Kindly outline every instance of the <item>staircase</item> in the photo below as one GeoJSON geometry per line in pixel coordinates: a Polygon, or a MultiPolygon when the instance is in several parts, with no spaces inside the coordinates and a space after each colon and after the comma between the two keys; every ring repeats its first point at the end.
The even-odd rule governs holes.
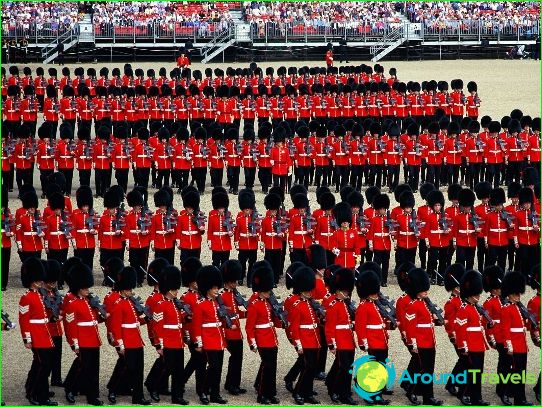
{"type": "Polygon", "coordinates": [[[58,55],[57,47],[60,42],[64,45],[64,52],[79,42],[78,26],[77,26],[63,34],[53,41],[45,46],[41,51],[42,58],[44,58],[43,64],[47,64],[54,60],[58,55]]]}
{"type": "Polygon", "coordinates": [[[207,63],[209,62],[220,53],[222,52],[235,43],[235,26],[231,26],[226,30],[225,30],[217,36],[213,38],[210,42],[206,43],[201,49],[201,55],[203,56],[202,63],[207,63]]]}
{"type": "Polygon", "coordinates": [[[94,43],[95,41],[94,29],[93,26],[91,16],[90,14],[85,14],[82,21],[79,22],[79,43],[94,43]]]}
{"type": "Polygon", "coordinates": [[[406,41],[407,37],[408,23],[403,23],[395,29],[391,31],[387,34],[376,44],[370,47],[370,52],[374,57],[370,60],[373,62],[377,62],[394,50],[406,41]]]}

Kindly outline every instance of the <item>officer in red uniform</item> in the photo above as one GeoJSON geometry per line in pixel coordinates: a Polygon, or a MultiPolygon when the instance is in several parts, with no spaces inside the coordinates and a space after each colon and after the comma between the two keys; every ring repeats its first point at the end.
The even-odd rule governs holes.
{"type": "Polygon", "coordinates": [[[229,185],[229,193],[238,194],[240,168],[242,159],[242,146],[239,142],[239,130],[236,128],[231,128],[226,131],[225,136],[226,140],[225,145],[225,160],[227,171],[227,178],[229,185]]]}
{"type": "Polygon", "coordinates": [[[229,199],[227,193],[218,193],[212,194],[211,198],[213,209],[209,214],[208,220],[207,237],[208,246],[212,252],[212,262],[215,267],[220,267],[225,261],[229,259],[232,246],[231,242],[231,238],[234,234],[235,222],[231,213],[228,209],[229,205],[229,199]]]}
{"type": "Polygon", "coordinates": [[[156,163],[157,174],[156,185],[157,188],[161,188],[162,185],[169,186],[169,179],[172,166],[172,160],[174,157],[174,147],[169,143],[170,133],[165,127],[160,127],[157,132],[157,136],[159,141],[154,148],[153,157],[153,163],[156,163]]]}
{"type": "Polygon", "coordinates": [[[132,190],[127,195],[127,204],[133,209],[125,215],[126,250],[129,252],[129,264],[138,272],[138,286],[141,286],[144,276],[144,271],[147,268],[150,242],[151,218],[151,213],[145,206],[144,198],[138,190],[132,190]]]}
{"type": "Polygon", "coordinates": [[[355,308],[350,298],[354,287],[354,276],[351,270],[346,268],[339,268],[332,274],[330,284],[330,289],[334,291],[334,297],[326,308],[325,332],[326,342],[331,353],[335,355],[335,360],[326,380],[326,384],[330,397],[332,401],[352,405],[356,403],[352,398],[351,385],[351,375],[349,371],[354,359],[355,353],[355,344],[353,330],[355,319],[355,308]]]}
{"type": "Polygon", "coordinates": [[[470,270],[463,277],[460,282],[460,291],[463,302],[457,313],[456,320],[457,342],[456,346],[463,357],[465,357],[466,365],[462,370],[467,369],[470,371],[478,369],[477,373],[467,375],[467,381],[461,399],[462,405],[469,405],[486,406],[490,403],[482,399],[481,387],[482,383],[481,376],[484,369],[484,359],[485,353],[489,348],[485,337],[484,326],[488,321],[482,320],[482,317],[478,310],[480,298],[483,288],[482,276],[479,271],[470,270]]]}
{"type": "Polygon", "coordinates": [[[100,264],[103,268],[108,260],[113,257],[124,258],[124,246],[123,242],[125,238],[124,233],[125,225],[124,214],[120,207],[121,201],[118,193],[114,189],[110,189],[105,193],[104,200],[104,204],[105,210],[100,219],[98,238],[100,245],[100,264]]]}
{"type": "Polygon", "coordinates": [[[30,258],[23,263],[21,270],[21,278],[23,286],[28,290],[22,296],[19,302],[19,324],[23,341],[26,348],[31,349],[34,355],[32,365],[27,378],[26,397],[32,405],[40,405],[55,406],[59,403],[49,400],[49,383],[48,378],[51,372],[54,345],[47,327],[49,321],[43,299],[38,290],[42,287],[45,276],[45,269],[41,261],[35,258],[30,258]]]}
{"type": "Polygon", "coordinates": [[[379,194],[372,200],[372,206],[375,212],[373,216],[368,216],[370,224],[367,236],[368,246],[369,250],[373,253],[373,261],[377,263],[382,269],[382,287],[387,286],[387,282],[389,267],[389,262],[392,243],[391,238],[395,231],[391,225],[387,223],[388,219],[387,214],[389,211],[390,202],[389,197],[385,194],[379,194]]]}
{"type": "Polygon", "coordinates": [[[401,212],[395,216],[395,220],[397,223],[396,246],[395,253],[396,268],[402,264],[408,262],[414,264],[418,245],[418,241],[421,235],[422,225],[414,208],[415,204],[414,194],[410,191],[406,189],[399,197],[399,201],[401,212]]]}
{"type": "Polygon", "coordinates": [[[237,290],[237,283],[242,277],[242,267],[238,260],[227,260],[221,267],[221,271],[224,284],[224,288],[220,295],[232,322],[231,328],[225,327],[225,333],[227,348],[230,354],[224,388],[233,396],[246,393],[246,389],[240,388],[243,357],[243,337],[241,329],[240,319],[245,319],[248,305],[237,290]]]}
{"type": "Polygon", "coordinates": [[[532,133],[528,138],[528,143],[529,147],[527,155],[527,165],[531,166],[537,170],[538,176],[540,173],[539,169],[541,156],[540,151],[541,140],[540,139],[541,122],[540,117],[536,117],[532,119],[531,127],[532,133]]]}
{"type": "Polygon", "coordinates": [[[207,169],[209,153],[209,149],[205,145],[207,137],[207,131],[203,128],[199,128],[195,130],[194,135],[195,142],[191,146],[193,154],[192,158],[192,170],[191,172],[193,180],[196,184],[196,185],[201,196],[204,193],[207,174],[207,169]]]}
{"type": "Polygon", "coordinates": [[[528,142],[522,138],[522,126],[518,120],[511,120],[508,125],[508,134],[503,141],[507,151],[505,164],[506,166],[506,181],[508,185],[512,181],[520,182],[521,172],[524,166],[525,161],[525,157],[528,151],[528,142]]]}
{"type": "Polygon", "coordinates": [[[503,206],[506,201],[505,193],[502,188],[497,188],[490,191],[489,203],[491,207],[491,211],[487,215],[484,220],[483,235],[487,251],[487,255],[485,263],[485,267],[497,264],[504,270],[506,266],[508,239],[508,232],[516,227],[513,218],[514,214],[508,213],[503,206]]]}
{"type": "Polygon", "coordinates": [[[98,216],[93,207],[93,200],[92,191],[89,186],[81,186],[76,192],[76,201],[78,209],[73,211],[70,218],[73,227],[71,234],[74,239],[74,256],[80,258],[82,262],[92,269],[96,243],[96,235],[98,234],[99,224],[98,216]]]}
{"type": "Polygon", "coordinates": [[[52,130],[52,138],[56,140],[60,110],[60,105],[58,99],[58,91],[54,85],[48,84],[45,90],[46,92],[46,97],[43,104],[43,113],[44,121],[49,122],[51,126],[52,130]]]}
{"type": "Polygon", "coordinates": [[[15,223],[8,207],[8,189],[6,184],[2,184],[1,207],[2,205],[2,240],[1,253],[2,259],[1,268],[1,287],[3,292],[7,289],[9,274],[12,242],[12,238],[15,234],[15,223]]]}
{"type": "Polygon", "coordinates": [[[242,266],[243,270],[242,276],[240,280],[240,285],[246,276],[247,278],[247,286],[250,286],[252,279],[252,268],[257,259],[257,252],[259,240],[259,235],[261,227],[261,220],[256,210],[256,203],[252,190],[245,189],[240,192],[238,201],[241,212],[238,213],[235,224],[234,244],[238,252],[238,258],[242,266]]]}
{"type": "Polygon", "coordinates": [[[428,215],[424,217],[426,237],[425,238],[428,251],[428,256],[427,271],[431,278],[433,284],[443,285],[443,279],[444,271],[447,265],[448,253],[450,242],[450,234],[452,231],[453,222],[444,211],[444,196],[439,190],[435,190],[428,193],[427,200],[430,211],[428,215]]]}
{"type": "Polygon", "coordinates": [[[34,158],[34,151],[35,149],[33,141],[30,137],[30,129],[25,125],[20,125],[15,130],[14,136],[20,140],[15,144],[15,149],[13,153],[13,158],[14,168],[16,172],[15,176],[17,184],[17,188],[20,192],[22,185],[33,185],[33,175],[32,171],[34,158]]]}
{"type": "Polygon", "coordinates": [[[277,127],[273,133],[273,137],[275,144],[271,151],[271,160],[273,180],[273,185],[281,187],[286,192],[288,175],[291,174],[293,162],[287,147],[284,144],[286,133],[283,127],[277,127]]]}
{"type": "Polygon", "coordinates": [[[27,125],[30,129],[31,136],[34,138],[36,133],[36,128],[37,120],[39,109],[39,102],[34,95],[35,91],[33,85],[26,85],[23,90],[25,98],[20,101],[20,111],[23,124],[27,125]]]}
{"type": "Polygon", "coordinates": [[[330,192],[324,192],[319,196],[318,201],[320,204],[320,209],[313,212],[313,217],[316,222],[314,230],[314,235],[315,243],[321,245],[326,251],[327,264],[333,264],[336,256],[332,251],[335,243],[334,234],[340,225],[336,221],[333,216],[332,210],[335,205],[335,196],[330,192]]]}
{"type": "Polygon", "coordinates": [[[382,138],[383,132],[381,126],[377,123],[371,123],[370,132],[372,136],[367,145],[369,152],[368,158],[369,174],[369,184],[377,186],[379,189],[382,185],[382,176],[384,161],[384,155],[386,144],[382,138]]]}
{"type": "Polygon", "coordinates": [[[180,256],[181,264],[189,257],[193,257],[200,258],[202,237],[205,232],[205,216],[200,210],[200,197],[198,193],[194,191],[190,191],[182,194],[183,204],[185,210],[181,212],[178,218],[176,230],[177,245],[181,252],[180,256]]]}
{"type": "Polygon", "coordinates": [[[40,258],[43,248],[43,244],[42,240],[45,235],[43,228],[43,224],[38,207],[38,198],[34,190],[26,193],[21,197],[23,211],[18,219],[16,215],[16,239],[19,256],[22,262],[31,257],[35,257],[40,258]]]}
{"type": "Polygon", "coordinates": [[[299,293],[299,298],[292,306],[292,311],[289,320],[291,328],[292,341],[298,354],[303,355],[303,367],[299,378],[294,389],[293,397],[296,404],[302,404],[305,402],[313,404],[319,404],[319,401],[314,397],[313,390],[314,379],[317,371],[318,357],[321,345],[321,338],[318,326],[318,317],[312,302],[311,291],[315,289],[316,284],[315,273],[310,267],[302,267],[295,271],[293,278],[293,286],[295,291],[299,293]]]}
{"type": "Polygon", "coordinates": [[[282,204],[281,197],[274,193],[268,193],[264,199],[264,204],[267,210],[267,214],[261,223],[260,236],[260,249],[264,254],[264,259],[268,261],[273,271],[274,279],[274,285],[276,286],[282,273],[282,257],[283,243],[287,240],[288,220],[284,213],[280,209],[282,204]]]}
{"type": "MultiPolygon", "coordinates": [[[[428,292],[430,287],[429,276],[425,270],[418,268],[414,268],[408,272],[408,294],[412,300],[405,310],[405,316],[406,326],[405,328],[407,344],[411,350],[413,359],[417,359],[415,373],[434,374],[435,356],[436,339],[434,331],[435,321],[433,316],[427,305],[427,301],[429,301],[428,292]]],[[[416,381],[408,390],[406,396],[412,404],[420,404],[416,396],[423,395],[423,405],[443,405],[442,400],[434,398],[433,386],[432,382],[426,384],[420,381],[416,381]]]]}
{"type": "Polygon", "coordinates": [[[475,120],[477,120],[479,113],[479,109],[481,102],[477,92],[477,83],[473,81],[467,82],[467,88],[469,95],[466,99],[466,106],[465,104],[467,116],[475,120]]]}
{"type": "MultiPolygon", "coordinates": [[[[145,315],[140,315],[136,310],[132,299],[137,282],[137,271],[131,267],[125,267],[117,276],[117,280],[115,283],[115,289],[119,291],[120,297],[116,302],[111,312],[110,319],[112,342],[119,354],[124,356],[125,364],[127,370],[125,379],[128,380],[132,389],[132,404],[146,405],[150,405],[151,401],[144,398],[143,389],[144,344],[139,326],[146,323],[145,315]]],[[[110,393],[108,397],[111,401],[111,392],[115,395],[114,399],[116,400],[117,389],[122,383],[115,383],[109,389],[110,393]]]]}
{"type": "Polygon", "coordinates": [[[148,141],[149,139],[149,130],[143,127],[138,129],[137,134],[138,142],[135,144],[132,155],[132,159],[134,175],[134,180],[137,186],[141,186],[147,189],[149,180],[149,176],[153,158],[153,150],[148,141]]]}
{"type": "Polygon", "coordinates": [[[272,171],[271,156],[270,156],[273,145],[269,138],[271,135],[271,128],[262,126],[258,130],[258,143],[257,147],[258,155],[258,178],[262,187],[262,192],[267,193],[272,182],[272,178],[271,171],[272,171]]]}
{"type": "Polygon", "coordinates": [[[290,253],[290,262],[300,261],[306,263],[307,257],[307,250],[312,243],[312,237],[314,230],[315,223],[310,213],[308,213],[309,203],[307,196],[301,192],[292,197],[293,206],[297,213],[290,216],[290,222],[288,230],[288,241],[290,253]]]}
{"type": "Polygon", "coordinates": [[[352,216],[353,218],[352,210],[349,204],[345,202],[340,202],[333,207],[333,216],[337,225],[339,228],[334,231],[331,243],[331,250],[335,256],[335,264],[339,265],[342,267],[354,270],[358,259],[360,250],[357,232],[351,228],[352,216]]]}
{"type": "Polygon", "coordinates": [[[505,142],[499,142],[499,134],[502,128],[499,122],[495,121],[491,121],[488,125],[489,136],[485,142],[484,154],[483,155],[486,168],[485,179],[496,188],[499,186],[500,182],[501,167],[505,161],[505,157],[507,150],[505,142]]]}
{"type": "MultiPolygon", "coordinates": [[[[44,246],[48,259],[54,259],[61,263],[65,262],[67,258],[69,243],[73,237],[71,233],[72,227],[70,218],[68,214],[65,210],[65,206],[64,197],[59,193],[53,193],[49,198],[50,209],[54,212],[44,219],[45,236],[44,237],[44,246]]],[[[59,282],[60,286],[63,284],[62,278],[59,282]]]]}
{"type": "Polygon", "coordinates": [[[175,255],[175,240],[176,238],[175,229],[177,221],[176,213],[172,210],[170,206],[172,198],[167,191],[162,189],[158,191],[154,194],[154,200],[157,211],[152,215],[151,224],[151,232],[150,237],[151,243],[150,247],[155,254],[155,258],[162,257],[168,260],[169,264],[173,264],[175,255]]]}
{"type": "MultiPolygon", "coordinates": [[[[502,308],[501,320],[504,343],[508,356],[508,362],[511,367],[510,373],[519,375],[523,378],[526,373],[527,367],[527,355],[528,351],[527,342],[527,329],[525,321],[518,304],[521,298],[521,294],[524,294],[526,285],[525,278],[522,273],[510,272],[505,275],[502,284],[502,294],[505,304],[502,308]]],[[[514,397],[514,405],[533,405],[526,400],[525,389],[525,382],[521,381],[518,383],[509,383],[507,387],[508,393],[514,397]]]]}
{"type": "Polygon", "coordinates": [[[220,383],[222,371],[224,352],[226,345],[225,335],[223,324],[227,321],[219,315],[219,309],[227,312],[222,305],[221,307],[218,300],[220,289],[223,285],[222,277],[219,269],[214,266],[203,266],[197,273],[196,280],[199,293],[202,297],[197,302],[193,311],[193,318],[192,322],[194,331],[194,339],[197,352],[203,352],[207,362],[207,369],[205,377],[205,383],[203,387],[204,393],[199,393],[200,402],[205,405],[211,403],[226,404],[228,401],[221,397],[220,392],[220,383]]]}
{"type": "Polygon", "coordinates": [[[515,226],[513,234],[514,245],[517,249],[517,257],[516,261],[519,261],[521,271],[526,278],[536,264],[538,264],[540,256],[540,216],[534,207],[534,194],[531,188],[525,187],[519,191],[519,205],[520,209],[513,215],[515,218],[514,222],[515,226]]]}
{"type": "Polygon", "coordinates": [[[66,340],[80,362],[80,369],[70,383],[66,377],[65,387],[66,399],[70,404],[75,403],[75,389],[86,395],[87,403],[94,406],[100,406],[104,403],[99,399],[100,355],[101,340],[98,325],[104,321],[95,308],[91,307],[89,300],[90,288],[94,285],[94,281],[91,268],[85,265],[73,267],[69,270],[68,286],[73,298],[68,301],[64,309],[64,324],[66,332],[66,340]]]}
{"type": "Polygon", "coordinates": [[[117,138],[112,155],[112,164],[115,171],[115,177],[117,184],[123,188],[125,195],[127,191],[128,175],[130,167],[130,161],[134,147],[128,140],[128,129],[123,125],[118,125],[114,131],[114,136],[117,138]]]}
{"type": "MultiPolygon", "coordinates": [[[[389,325],[387,321],[380,312],[376,302],[378,301],[381,281],[378,275],[374,270],[365,270],[358,275],[356,282],[357,292],[360,298],[360,303],[356,310],[355,319],[355,329],[358,345],[361,350],[366,352],[380,362],[385,363],[388,356],[389,325]]],[[[376,403],[382,405],[389,405],[389,400],[383,399],[380,394],[376,403]]]]}

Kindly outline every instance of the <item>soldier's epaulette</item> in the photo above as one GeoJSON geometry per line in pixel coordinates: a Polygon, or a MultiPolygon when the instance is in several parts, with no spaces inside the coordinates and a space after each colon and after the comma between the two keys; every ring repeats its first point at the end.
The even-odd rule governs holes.
{"type": "Polygon", "coordinates": [[[293,304],[294,307],[298,305],[301,301],[299,298],[298,300],[296,300],[293,304]]]}
{"type": "Polygon", "coordinates": [[[205,298],[201,297],[197,299],[196,302],[198,304],[200,304],[204,302],[205,300],[205,298]]]}
{"type": "Polygon", "coordinates": [[[504,304],[503,303],[502,307],[507,307],[512,305],[512,303],[510,302],[508,302],[504,304]]]}
{"type": "Polygon", "coordinates": [[[329,303],[329,307],[331,307],[335,305],[338,301],[336,299],[334,300],[329,303]]]}
{"type": "Polygon", "coordinates": [[[114,305],[116,305],[122,301],[123,300],[128,298],[123,297],[119,297],[115,302],[114,305]]]}

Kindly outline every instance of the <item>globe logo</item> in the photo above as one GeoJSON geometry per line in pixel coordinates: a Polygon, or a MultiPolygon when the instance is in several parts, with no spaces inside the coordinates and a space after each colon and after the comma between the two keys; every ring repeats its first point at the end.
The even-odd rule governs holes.
{"type": "Polygon", "coordinates": [[[368,355],[359,358],[355,360],[350,371],[354,376],[353,390],[364,400],[370,402],[374,402],[381,399],[382,392],[386,389],[391,390],[395,380],[395,368],[388,358],[385,364],[376,360],[374,356],[368,355]]]}

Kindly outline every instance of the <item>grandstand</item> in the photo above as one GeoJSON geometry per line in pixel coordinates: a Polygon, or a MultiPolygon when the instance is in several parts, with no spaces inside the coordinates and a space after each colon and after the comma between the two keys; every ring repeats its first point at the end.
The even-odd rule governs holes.
{"type": "Polygon", "coordinates": [[[65,58],[80,61],[103,59],[117,60],[154,58],[158,56],[171,58],[187,45],[194,48],[193,58],[208,62],[217,57],[230,61],[288,59],[296,58],[321,59],[325,49],[329,43],[338,46],[340,41],[347,46],[353,59],[420,59],[470,57],[503,57],[510,48],[517,45],[534,46],[540,31],[540,4],[536,2],[508,3],[468,3],[416,2],[408,3],[366,2],[136,2],[93,3],[88,7],[81,7],[79,3],[63,3],[62,10],[57,3],[13,3],[2,3],[2,35],[4,39],[4,57],[8,44],[18,44],[25,39],[29,61],[50,62],[57,56],[57,43],[64,44],[65,58]]]}

